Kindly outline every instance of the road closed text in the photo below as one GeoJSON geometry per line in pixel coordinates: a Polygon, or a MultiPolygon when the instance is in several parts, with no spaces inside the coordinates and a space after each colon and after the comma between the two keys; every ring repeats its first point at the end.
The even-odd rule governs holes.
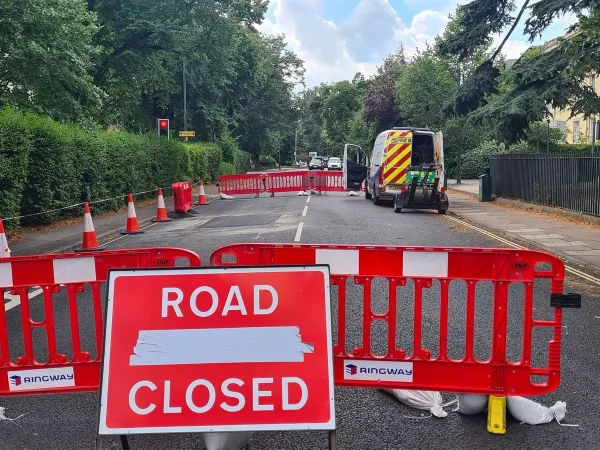
{"type": "Polygon", "coordinates": [[[101,408],[99,432],[106,435],[115,432],[194,432],[245,429],[330,429],[334,426],[333,377],[328,280],[328,269],[323,267],[281,267],[146,270],[133,273],[121,270],[110,273],[101,408]]]}
{"type": "Polygon", "coordinates": [[[175,395],[171,380],[165,380],[163,384],[158,387],[154,382],[145,380],[137,382],[129,391],[129,406],[132,412],[139,415],[146,415],[155,412],[161,412],[165,414],[180,414],[186,410],[196,414],[205,414],[216,408],[231,413],[235,413],[247,408],[255,412],[260,411],[273,411],[277,409],[283,411],[296,411],[302,409],[307,403],[309,396],[307,384],[300,377],[283,377],[277,380],[273,378],[254,378],[248,383],[238,378],[230,378],[217,385],[206,379],[197,379],[188,384],[184,390],[177,389],[179,395],[175,395]]]}

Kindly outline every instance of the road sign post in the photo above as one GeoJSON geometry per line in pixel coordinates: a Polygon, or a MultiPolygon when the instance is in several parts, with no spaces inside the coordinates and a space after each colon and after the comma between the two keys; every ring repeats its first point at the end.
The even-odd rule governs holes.
{"type": "Polygon", "coordinates": [[[335,430],[335,425],[329,284],[329,269],[325,266],[297,267],[182,269],[137,271],[117,270],[110,272],[102,378],[99,435],[119,434],[227,431],[290,430],[335,430]]]}

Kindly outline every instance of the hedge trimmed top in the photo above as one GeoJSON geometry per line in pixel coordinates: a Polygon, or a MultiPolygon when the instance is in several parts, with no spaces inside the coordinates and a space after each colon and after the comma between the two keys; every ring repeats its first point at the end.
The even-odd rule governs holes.
{"type": "MultiPolygon", "coordinates": [[[[94,131],[87,132],[75,126],[59,124],[49,119],[30,114],[24,115],[8,108],[0,109],[0,217],[5,218],[33,214],[57,209],[83,202],[111,199],[94,205],[94,212],[99,213],[116,210],[124,206],[127,193],[151,190],[158,187],[169,188],[173,182],[189,180],[215,182],[221,171],[246,172],[251,157],[240,150],[230,137],[219,143],[201,143],[187,144],[174,140],[167,140],[152,134],[133,134],[124,132],[94,131]]],[[[80,209],[72,208],[6,222],[6,226],[49,224],[59,218],[80,215],[80,209]]]]}

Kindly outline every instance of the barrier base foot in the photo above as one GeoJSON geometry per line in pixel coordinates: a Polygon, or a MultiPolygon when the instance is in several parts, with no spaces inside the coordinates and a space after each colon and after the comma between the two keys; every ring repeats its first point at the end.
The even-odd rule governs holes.
{"type": "Polygon", "coordinates": [[[488,415],[487,432],[494,434],[506,434],[506,397],[489,395],[488,404],[488,415]]]}
{"type": "Polygon", "coordinates": [[[138,231],[134,231],[130,232],[124,231],[120,232],[121,235],[130,235],[141,234],[145,232],[144,230],[140,230],[138,231]]]}
{"type": "Polygon", "coordinates": [[[93,252],[106,250],[106,247],[101,247],[103,246],[91,249],[87,249],[81,248],[79,249],[75,249],[74,252],[78,253],[83,252],[93,252]]]}
{"type": "Polygon", "coordinates": [[[205,202],[207,203],[196,203],[197,206],[207,206],[211,203],[205,202]]]}
{"type": "Polygon", "coordinates": [[[151,222],[156,223],[158,223],[169,222],[173,220],[172,218],[167,218],[169,219],[152,219],[151,222]]]}

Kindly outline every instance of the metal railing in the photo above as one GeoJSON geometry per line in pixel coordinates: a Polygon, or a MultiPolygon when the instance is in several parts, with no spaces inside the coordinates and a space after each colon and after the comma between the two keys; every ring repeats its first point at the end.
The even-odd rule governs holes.
{"type": "Polygon", "coordinates": [[[516,199],[537,204],[571,210],[600,217],[600,157],[591,155],[587,153],[570,153],[568,154],[518,154],[490,155],[489,160],[493,194],[502,197],[516,199]]]}

